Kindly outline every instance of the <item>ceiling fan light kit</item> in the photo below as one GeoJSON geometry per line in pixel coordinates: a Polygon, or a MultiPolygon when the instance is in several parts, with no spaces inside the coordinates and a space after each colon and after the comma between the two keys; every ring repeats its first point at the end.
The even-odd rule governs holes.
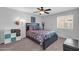
{"type": "Polygon", "coordinates": [[[44,11],[40,11],[41,14],[44,14],[44,11]]]}

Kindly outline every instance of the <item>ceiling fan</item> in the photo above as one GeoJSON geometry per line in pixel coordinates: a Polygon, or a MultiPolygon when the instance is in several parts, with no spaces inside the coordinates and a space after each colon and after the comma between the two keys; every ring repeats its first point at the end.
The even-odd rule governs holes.
{"type": "Polygon", "coordinates": [[[42,7],[36,9],[39,10],[33,13],[39,13],[40,15],[46,13],[44,14],[49,14],[49,12],[47,12],[52,10],[50,9],[45,9],[42,7]]]}

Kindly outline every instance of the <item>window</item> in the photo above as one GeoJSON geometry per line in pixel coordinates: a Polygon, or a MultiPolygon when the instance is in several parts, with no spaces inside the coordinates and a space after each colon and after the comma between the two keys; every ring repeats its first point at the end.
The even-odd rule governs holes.
{"type": "Polygon", "coordinates": [[[66,16],[58,16],[57,19],[57,28],[62,29],[73,29],[73,15],[68,15],[66,16]]]}

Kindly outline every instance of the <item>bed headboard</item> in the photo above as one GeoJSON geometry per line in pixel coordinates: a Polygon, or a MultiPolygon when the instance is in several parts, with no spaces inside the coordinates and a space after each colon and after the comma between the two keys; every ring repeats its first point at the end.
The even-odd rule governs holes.
{"type": "Polygon", "coordinates": [[[39,23],[26,23],[26,31],[28,31],[31,26],[33,29],[33,30],[38,29],[39,31],[40,25],[39,27],[39,23]]]}

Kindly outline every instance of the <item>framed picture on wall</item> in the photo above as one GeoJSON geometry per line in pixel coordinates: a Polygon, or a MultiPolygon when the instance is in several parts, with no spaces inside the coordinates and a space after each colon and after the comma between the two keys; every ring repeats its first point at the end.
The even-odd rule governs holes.
{"type": "Polygon", "coordinates": [[[31,17],[31,23],[35,23],[36,19],[35,17],[31,17]]]}

